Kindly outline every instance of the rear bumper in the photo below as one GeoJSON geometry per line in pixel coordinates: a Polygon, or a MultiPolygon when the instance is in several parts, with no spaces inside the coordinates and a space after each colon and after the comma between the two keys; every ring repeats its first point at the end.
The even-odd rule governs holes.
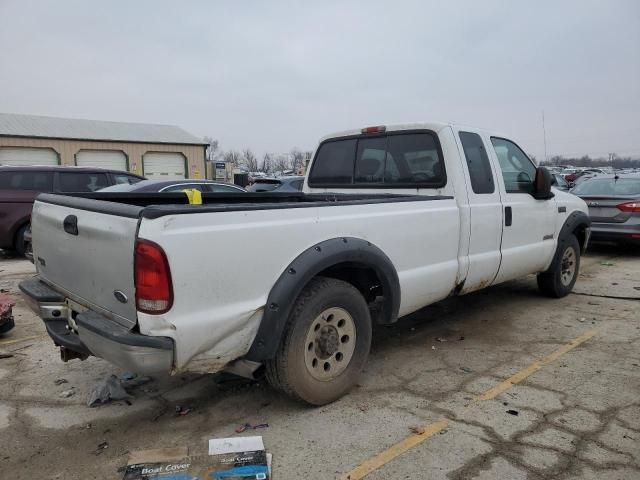
{"type": "Polygon", "coordinates": [[[591,239],[596,240],[617,241],[640,242],[640,224],[636,223],[624,222],[626,223],[592,223],[591,239]]]}
{"type": "Polygon", "coordinates": [[[65,297],[36,278],[21,282],[19,286],[25,301],[44,321],[48,334],[58,346],[63,347],[83,355],[94,355],[104,359],[124,369],[138,373],[168,373],[173,368],[174,344],[172,339],[165,337],[152,337],[133,332],[102,315],[90,310],[79,312],[72,311],[66,301],[65,297]]]}

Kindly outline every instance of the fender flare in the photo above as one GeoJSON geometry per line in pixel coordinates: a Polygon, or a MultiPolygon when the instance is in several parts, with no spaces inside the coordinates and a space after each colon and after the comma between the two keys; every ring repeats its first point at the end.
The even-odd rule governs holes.
{"type": "MultiPolygon", "coordinates": [[[[588,229],[591,225],[591,221],[588,215],[581,211],[573,211],[566,219],[558,235],[558,242],[564,237],[575,232],[577,229],[582,227],[588,229]]],[[[585,252],[589,238],[589,234],[587,233],[584,240],[583,245],[581,245],[581,253],[585,252]]]]}
{"type": "Polygon", "coordinates": [[[323,241],[307,249],[291,262],[278,279],[270,291],[263,316],[255,338],[245,358],[254,361],[262,361],[274,357],[280,344],[285,326],[295,301],[308,282],[321,272],[333,266],[343,263],[351,263],[371,268],[376,272],[385,293],[382,305],[382,317],[385,323],[391,323],[397,320],[400,303],[400,287],[398,275],[391,261],[381,249],[366,240],[352,237],[341,237],[323,241]]]}

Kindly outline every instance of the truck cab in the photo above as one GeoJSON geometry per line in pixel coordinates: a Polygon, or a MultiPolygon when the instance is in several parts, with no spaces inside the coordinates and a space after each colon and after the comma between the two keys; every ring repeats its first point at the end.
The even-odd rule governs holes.
{"type": "MultiPolygon", "coordinates": [[[[579,212],[582,219],[587,213],[586,205],[577,197],[557,189],[538,191],[536,182],[549,175],[535,165],[518,145],[504,135],[476,128],[444,123],[421,123],[386,126],[375,126],[328,135],[321,140],[304,185],[304,192],[365,193],[375,191],[422,195],[441,195],[453,197],[458,207],[460,231],[456,277],[457,293],[466,293],[549,267],[561,228],[571,213],[579,212]]],[[[578,243],[585,249],[589,230],[585,228],[578,231],[578,243]]]]}

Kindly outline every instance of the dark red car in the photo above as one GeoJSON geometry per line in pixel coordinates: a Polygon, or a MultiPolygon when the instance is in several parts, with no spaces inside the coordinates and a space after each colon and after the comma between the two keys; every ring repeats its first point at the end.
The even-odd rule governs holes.
{"type": "Polygon", "coordinates": [[[145,178],[140,176],[126,172],[96,168],[52,166],[0,166],[0,248],[16,250],[20,255],[24,254],[26,246],[24,238],[24,234],[28,227],[32,208],[36,196],[42,192],[51,193],[92,192],[115,184],[126,183],[135,183],[145,178]]]}

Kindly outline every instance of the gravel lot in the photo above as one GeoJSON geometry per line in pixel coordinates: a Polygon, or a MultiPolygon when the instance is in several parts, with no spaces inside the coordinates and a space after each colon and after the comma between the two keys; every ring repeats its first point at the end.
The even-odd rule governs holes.
{"type": "Polygon", "coordinates": [[[51,478],[77,479],[120,478],[129,451],[187,445],[192,453],[205,453],[208,438],[236,435],[234,429],[243,423],[268,423],[270,427],[257,431],[274,457],[274,479],[311,479],[352,478],[393,479],[539,478],[622,479],[640,478],[640,251],[598,246],[583,259],[582,274],[572,295],[556,301],[539,296],[533,276],[429,307],[388,328],[377,329],[370,361],[358,387],[348,396],[329,406],[314,409],[291,402],[260,383],[231,383],[218,376],[185,374],[170,378],[158,378],[134,389],[129,403],[121,401],[91,409],[84,404],[90,388],[106,375],[123,373],[99,359],[62,363],[40,320],[28,310],[17,293],[17,282],[33,274],[33,266],[22,259],[0,258],[0,287],[16,297],[16,329],[0,338],[0,352],[13,353],[13,357],[0,359],[0,469],[14,479],[51,478]],[[189,415],[175,416],[176,406],[193,408],[189,415]],[[72,395],[64,399],[60,394],[71,389],[72,395]]]}

